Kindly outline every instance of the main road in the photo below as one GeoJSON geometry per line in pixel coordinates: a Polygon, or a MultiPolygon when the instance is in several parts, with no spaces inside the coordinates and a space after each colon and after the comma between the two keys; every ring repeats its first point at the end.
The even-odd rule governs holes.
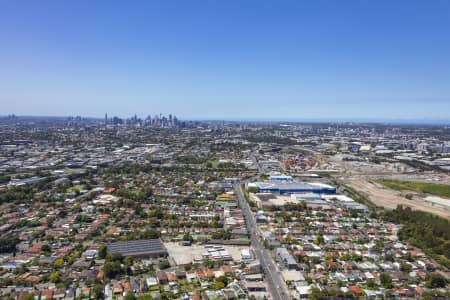
{"type": "Polygon", "coordinates": [[[263,269],[267,275],[268,278],[269,290],[273,298],[277,300],[289,300],[289,293],[281,277],[268,250],[263,247],[257,232],[257,225],[253,214],[248,203],[245,198],[240,184],[235,184],[234,189],[239,201],[239,203],[246,220],[247,229],[250,234],[251,243],[260,262],[263,269]]]}

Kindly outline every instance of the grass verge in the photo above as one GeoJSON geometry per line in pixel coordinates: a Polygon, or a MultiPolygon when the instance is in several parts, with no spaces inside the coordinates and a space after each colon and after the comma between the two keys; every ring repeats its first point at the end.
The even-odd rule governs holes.
{"type": "Polygon", "coordinates": [[[421,193],[425,193],[437,196],[443,197],[450,198],[450,185],[439,184],[435,183],[420,182],[410,181],[394,180],[390,179],[380,179],[375,181],[389,188],[400,191],[413,191],[421,193]]]}

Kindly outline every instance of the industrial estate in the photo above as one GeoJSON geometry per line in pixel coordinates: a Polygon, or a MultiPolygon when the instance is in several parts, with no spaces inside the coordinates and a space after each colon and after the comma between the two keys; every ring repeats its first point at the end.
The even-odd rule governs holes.
{"type": "Polygon", "coordinates": [[[0,117],[0,299],[109,299],[123,300],[142,299],[446,299],[450,298],[450,126],[365,124],[352,123],[208,122],[180,120],[173,116],[122,119],[105,115],[105,119],[17,117],[0,117]]]}

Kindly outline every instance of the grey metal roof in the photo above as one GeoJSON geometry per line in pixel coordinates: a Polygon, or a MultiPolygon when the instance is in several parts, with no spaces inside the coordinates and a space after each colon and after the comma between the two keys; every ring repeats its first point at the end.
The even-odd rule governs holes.
{"type": "Polygon", "coordinates": [[[162,244],[161,239],[151,239],[147,240],[136,240],[121,242],[112,243],[108,245],[108,252],[112,254],[120,254],[126,256],[134,256],[156,254],[161,254],[166,253],[166,251],[162,244]]]}
{"type": "Polygon", "coordinates": [[[300,182],[292,181],[286,182],[272,181],[269,181],[265,182],[255,182],[255,185],[260,189],[297,189],[302,190],[323,189],[334,189],[334,187],[322,183],[318,183],[314,182],[315,183],[307,182],[300,182]]]}

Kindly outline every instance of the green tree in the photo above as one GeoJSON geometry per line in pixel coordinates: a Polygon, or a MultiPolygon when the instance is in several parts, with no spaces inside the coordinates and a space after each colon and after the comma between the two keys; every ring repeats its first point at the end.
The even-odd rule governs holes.
{"type": "Polygon", "coordinates": [[[400,270],[404,272],[408,272],[408,273],[412,271],[412,269],[411,265],[405,262],[401,262],[400,265],[400,270]]]}
{"type": "Polygon", "coordinates": [[[60,274],[56,272],[54,273],[52,273],[49,277],[50,281],[54,282],[58,282],[60,277],[60,274]]]}
{"type": "Polygon", "coordinates": [[[183,241],[193,242],[193,238],[188,231],[187,233],[185,233],[183,237],[183,241]]]}
{"type": "Polygon", "coordinates": [[[103,245],[99,247],[98,252],[98,256],[100,259],[104,259],[106,257],[107,251],[107,246],[105,245],[103,245]]]}
{"type": "Polygon", "coordinates": [[[225,288],[225,284],[222,282],[221,281],[217,281],[215,284],[215,289],[218,290],[225,288]]]}
{"type": "Polygon", "coordinates": [[[209,268],[213,266],[214,265],[214,261],[213,261],[208,258],[206,258],[203,263],[203,265],[207,268],[209,268]]]}
{"type": "Polygon", "coordinates": [[[61,258],[57,259],[56,259],[54,263],[54,268],[57,269],[64,265],[64,260],[61,258]]]}
{"type": "Polygon", "coordinates": [[[368,279],[366,282],[366,284],[369,289],[372,289],[376,288],[376,284],[374,280],[372,279],[368,279]]]}
{"type": "Polygon", "coordinates": [[[16,237],[8,238],[0,237],[0,253],[14,252],[16,248],[16,246],[19,242],[19,239],[16,237]]]}
{"type": "Polygon", "coordinates": [[[105,262],[104,267],[104,271],[105,277],[110,279],[114,278],[121,273],[121,265],[120,261],[116,261],[109,261],[105,262]]]}
{"type": "Polygon", "coordinates": [[[380,273],[380,282],[383,287],[388,289],[392,288],[392,279],[390,275],[386,273],[382,273],[381,275],[380,273]]]}
{"type": "Polygon", "coordinates": [[[31,293],[27,293],[27,295],[22,299],[25,300],[34,300],[34,294],[30,292],[31,293]]]}
{"type": "Polygon", "coordinates": [[[351,260],[357,262],[361,262],[363,260],[362,256],[357,254],[353,254],[351,257],[351,260]]]}
{"type": "Polygon", "coordinates": [[[129,291],[124,298],[124,300],[135,300],[137,299],[134,293],[135,292],[129,291]]]}
{"type": "Polygon", "coordinates": [[[225,276],[221,276],[217,278],[216,281],[219,282],[220,282],[224,283],[224,286],[227,286],[229,282],[228,278],[225,276]]]}
{"type": "Polygon", "coordinates": [[[99,284],[97,284],[92,288],[92,292],[95,299],[104,299],[104,290],[103,285],[99,284]]]}
{"type": "Polygon", "coordinates": [[[170,267],[170,264],[168,260],[166,259],[162,259],[161,261],[160,259],[159,266],[159,267],[161,270],[166,269],[170,267]]]}
{"type": "Polygon", "coordinates": [[[308,294],[308,299],[315,300],[325,300],[327,297],[325,293],[324,293],[319,289],[314,287],[314,288],[311,289],[309,295],[308,294]]]}
{"type": "Polygon", "coordinates": [[[125,271],[127,275],[132,275],[132,271],[131,268],[133,264],[133,258],[129,256],[126,256],[124,260],[124,265],[125,271]]]}
{"type": "Polygon", "coordinates": [[[46,244],[42,246],[41,251],[45,253],[46,254],[50,254],[51,252],[51,247],[47,244],[46,244]]]}
{"type": "Polygon", "coordinates": [[[426,287],[431,288],[443,288],[447,285],[447,281],[445,277],[440,274],[435,273],[431,273],[433,274],[428,275],[426,279],[426,287]]]}

